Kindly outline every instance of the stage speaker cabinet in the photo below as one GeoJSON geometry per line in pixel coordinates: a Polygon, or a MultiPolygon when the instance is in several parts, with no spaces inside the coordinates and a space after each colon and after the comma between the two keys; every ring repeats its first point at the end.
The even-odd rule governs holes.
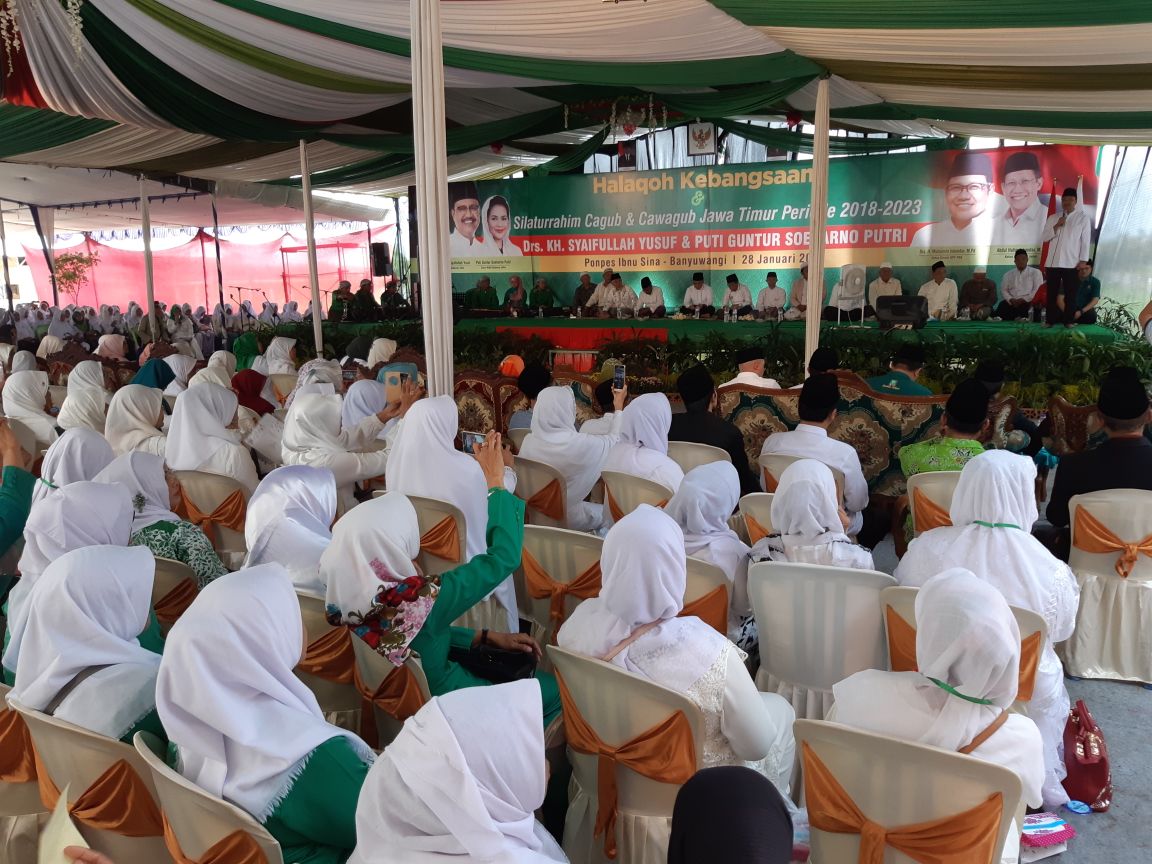
{"type": "Polygon", "coordinates": [[[882,331],[897,329],[921,329],[926,325],[928,318],[928,302],[926,297],[918,296],[882,296],[877,299],[876,314],[882,331]]]}
{"type": "Polygon", "coordinates": [[[376,277],[392,276],[393,272],[392,263],[389,244],[385,242],[374,242],[370,244],[372,275],[376,277]]]}

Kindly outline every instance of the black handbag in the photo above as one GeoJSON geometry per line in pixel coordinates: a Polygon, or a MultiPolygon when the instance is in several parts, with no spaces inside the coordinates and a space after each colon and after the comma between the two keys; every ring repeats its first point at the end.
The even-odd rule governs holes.
{"type": "Polygon", "coordinates": [[[535,654],[530,652],[505,650],[486,644],[480,644],[467,648],[452,647],[449,651],[449,660],[457,663],[473,675],[495,684],[507,683],[532,677],[536,670],[537,662],[535,654]]]}

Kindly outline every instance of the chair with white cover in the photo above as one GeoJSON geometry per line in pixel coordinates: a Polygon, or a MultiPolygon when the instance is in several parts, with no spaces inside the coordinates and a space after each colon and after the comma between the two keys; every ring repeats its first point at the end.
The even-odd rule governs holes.
{"type": "Polygon", "coordinates": [[[1022,783],[1013,770],[978,758],[824,722],[797,720],[794,726],[797,749],[803,764],[804,794],[811,820],[811,850],[813,862],[854,862],[865,859],[861,851],[861,831],[867,831],[882,847],[872,859],[890,864],[913,864],[917,861],[937,860],[934,851],[966,864],[997,864],[1019,844],[1012,822],[1021,811],[1022,783]],[[901,847],[924,853],[913,858],[901,851],[901,847]],[[970,854],[957,856],[965,848],[970,854]]]}
{"type": "Polygon", "coordinates": [[[235,855],[227,860],[259,861],[263,864],[283,864],[282,850],[277,840],[249,814],[233,804],[211,795],[168,766],[163,759],[164,746],[160,739],[150,733],[138,732],[133,739],[135,750],[147,766],[159,800],[164,819],[169,825],[171,837],[178,849],[171,852],[175,860],[208,861],[227,848],[235,855]],[[176,858],[178,852],[183,858],[176,858]]]}
{"type": "Polygon", "coordinates": [[[703,754],[705,723],[702,713],[686,696],[605,662],[576,654],[553,645],[548,647],[564,693],[570,697],[565,706],[565,722],[575,787],[566,818],[563,847],[573,864],[605,861],[605,841],[614,841],[618,850],[617,861],[629,864],[666,864],[673,806],[680,786],[696,772],[703,754]],[[615,831],[611,837],[594,838],[593,833],[599,802],[599,765],[604,758],[610,760],[610,776],[617,788],[615,831]],[[649,760],[662,762],[664,781],[653,779],[634,770],[640,766],[627,754],[646,749],[649,760]],[[589,755],[589,751],[616,755],[589,755]]]}
{"type": "Polygon", "coordinates": [[[1067,673],[1078,677],[1126,680],[1152,684],[1152,499],[1150,490],[1116,489],[1074,496],[1070,501],[1071,547],[1069,562],[1081,589],[1075,631],[1058,649],[1067,673]]]}
{"type": "Polygon", "coordinates": [[[760,540],[774,532],[771,516],[774,493],[751,493],[742,497],[739,502],[739,514],[745,526],[749,545],[754,545],[760,540]]]}
{"type": "Polygon", "coordinates": [[[61,407],[67,395],[67,387],[59,385],[50,385],[48,389],[52,407],[58,409],[61,407]]]}
{"type": "Polygon", "coordinates": [[[875,571],[784,562],[760,562],[749,566],[748,590],[759,634],[760,667],[755,680],[760,691],[779,693],[792,704],[799,719],[823,719],[833,704],[832,686],[858,671],[887,668],[888,660],[879,591],[896,584],[894,577],[875,571]]]}
{"type": "Polygon", "coordinates": [[[249,491],[233,478],[206,472],[181,470],[173,472],[180,484],[184,500],[178,513],[184,518],[200,526],[211,541],[223,563],[234,571],[240,569],[248,553],[243,529],[249,491]]]}
{"type": "Polygon", "coordinates": [[[294,673],[314,694],[322,711],[330,722],[351,731],[357,731],[362,700],[354,681],[355,663],[354,655],[349,648],[349,643],[354,641],[344,625],[334,626],[328,623],[325,608],[325,598],[302,590],[296,590],[307,641],[304,659],[294,673]]]}
{"type": "Polygon", "coordinates": [[[915,474],[907,480],[907,493],[914,537],[934,528],[951,526],[950,512],[953,496],[961,475],[961,471],[940,471],[915,474]]]}
{"type": "Polygon", "coordinates": [[[522,427],[520,428],[511,428],[508,430],[507,437],[514,447],[518,453],[525,439],[531,431],[530,427],[522,427]]]}
{"type": "Polygon", "coordinates": [[[567,491],[565,477],[551,465],[538,461],[515,456],[514,467],[517,478],[515,494],[525,500],[525,516],[527,524],[563,528],[567,528],[567,491]]]}
{"type": "Polygon", "coordinates": [[[279,404],[283,405],[292,391],[296,387],[298,380],[298,374],[292,374],[278,373],[267,376],[273,389],[273,392],[279,404]]]}
{"type": "MultiPolygon", "coordinates": [[[[917,671],[915,603],[920,588],[907,586],[883,588],[880,595],[889,659],[889,669],[893,671],[917,671]]],[[[1015,713],[1028,714],[1027,703],[1031,701],[1041,656],[1047,641],[1047,625],[1043,618],[1035,612],[1015,606],[1009,606],[1021,635],[1020,684],[1016,700],[1011,709],[1015,713]]]]}
{"type": "Polygon", "coordinates": [[[714,563],[689,556],[687,560],[686,587],[682,616],[692,616],[697,617],[714,628],[722,635],[727,636],[728,628],[728,612],[730,601],[730,583],[724,570],[714,563]]]}
{"type": "Polygon", "coordinates": [[[76,826],[90,848],[102,853],[118,864],[154,864],[168,860],[159,807],[149,768],[132,746],[13,702],[12,707],[24,718],[40,758],[41,790],[57,793],[44,804],[55,806],[55,796],[67,787],[69,798],[68,807],[76,826]]]}
{"type": "Polygon", "coordinates": [[[428,682],[417,656],[411,654],[402,667],[397,667],[359,638],[352,636],[351,643],[353,647],[361,696],[371,704],[378,736],[376,746],[381,749],[391,743],[399,733],[405,721],[431,699],[428,682]]]}
{"type": "Polygon", "coordinates": [[[22,717],[7,705],[7,696],[12,688],[0,682],[0,818],[25,816],[44,812],[45,808],[41,800],[36,779],[32,741],[22,717]]]}
{"type": "Polygon", "coordinates": [[[668,456],[679,465],[685,474],[694,468],[716,462],[731,462],[731,455],[724,449],[701,443],[674,441],[669,441],[668,448],[668,456]]]}
{"type": "MultiPolygon", "coordinates": [[[[759,458],[762,484],[765,491],[771,493],[775,492],[782,474],[790,465],[803,459],[812,457],[805,457],[777,454],[761,454],[759,458]]],[[[841,470],[832,466],[828,466],[833,475],[841,500],[845,486],[845,477],[841,470]]]]}
{"type": "MultiPolygon", "coordinates": [[[[524,532],[521,564],[515,572],[516,588],[521,617],[533,622],[533,636],[543,644],[554,643],[557,630],[583,600],[599,595],[601,584],[600,558],[602,553],[603,539],[594,535],[560,528],[526,525],[524,532]]],[[[546,654],[540,668],[548,669],[550,661],[546,654]]]]}
{"type": "Polygon", "coordinates": [[[657,482],[626,473],[605,470],[601,475],[604,483],[605,493],[613,521],[618,521],[641,505],[646,504],[657,507],[663,507],[673,496],[673,490],[657,482]]]}
{"type": "Polygon", "coordinates": [[[155,562],[155,572],[152,596],[152,603],[162,632],[166,635],[173,625],[198,595],[198,582],[194,571],[185,563],[170,558],[156,557],[155,562]]]}

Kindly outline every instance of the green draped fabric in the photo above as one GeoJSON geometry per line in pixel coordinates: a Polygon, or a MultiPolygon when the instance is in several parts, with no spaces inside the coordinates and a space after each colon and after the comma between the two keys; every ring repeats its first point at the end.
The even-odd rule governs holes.
{"type": "Polygon", "coordinates": [[[6,158],[71,143],[112,128],[118,125],[111,121],[74,117],[39,108],[0,104],[0,158],[6,158]]]}
{"type": "Polygon", "coordinates": [[[529,169],[525,173],[529,176],[539,176],[557,173],[564,173],[577,169],[603,145],[612,130],[606,125],[600,132],[594,135],[581,144],[572,148],[567,152],[556,157],[548,162],[529,169]]]}
{"type": "MultiPolygon", "coordinates": [[[[340,187],[381,180],[413,172],[415,168],[415,157],[407,155],[392,154],[355,163],[326,171],[316,172],[312,174],[312,187],[317,188],[340,187]]],[[[271,181],[271,185],[284,185],[298,187],[302,184],[299,178],[271,181]]]]}
{"type": "MultiPolygon", "coordinates": [[[[494,143],[503,142],[516,137],[533,137],[561,131],[565,128],[563,107],[556,107],[495,121],[451,128],[446,132],[446,151],[449,155],[469,152],[494,143]]],[[[358,148],[396,154],[415,154],[416,147],[413,135],[378,135],[324,134],[324,139],[358,148]]],[[[572,122],[572,128],[579,128],[580,122],[572,122]]]]}
{"type": "Polygon", "coordinates": [[[877,104],[831,110],[833,119],[919,119],[967,123],[993,127],[1013,127],[1096,130],[1111,129],[1152,129],[1152,111],[1108,111],[1100,112],[1082,111],[1030,110],[951,107],[901,103],[877,103],[877,104]]]}
{"type": "MultiPolygon", "coordinates": [[[[953,137],[931,138],[892,138],[888,139],[831,137],[830,142],[830,152],[835,155],[859,155],[885,152],[923,146],[930,150],[963,148],[967,140],[953,137]]],[[[793,152],[811,153],[813,149],[813,135],[782,129],[775,129],[724,119],[711,121],[724,130],[768,147],[793,152]]]]}

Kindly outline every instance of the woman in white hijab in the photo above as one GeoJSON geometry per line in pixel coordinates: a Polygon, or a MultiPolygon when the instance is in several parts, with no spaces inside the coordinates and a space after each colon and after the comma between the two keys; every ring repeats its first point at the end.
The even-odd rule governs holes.
{"type": "Polygon", "coordinates": [[[133,521],[129,545],[147,547],[155,556],[179,561],[187,565],[195,574],[198,587],[202,588],[228,571],[201,528],[183,520],[173,510],[178,505],[180,493],[179,484],[165,467],[162,457],[140,452],[129,452],[115,459],[95,477],[96,482],[122,484],[131,492],[133,501],[133,521]]]}
{"type": "Polygon", "coordinates": [[[223,367],[230,380],[237,370],[237,358],[232,352],[225,350],[219,350],[212,353],[209,358],[207,364],[208,368],[212,368],[223,367]]]}
{"type": "Polygon", "coordinates": [[[248,503],[245,526],[245,537],[248,554],[243,567],[252,567],[268,563],[278,563],[285,567],[296,589],[323,596],[327,587],[319,575],[321,557],[332,541],[331,527],[337,514],[337,489],[334,475],[330,469],[299,465],[277,468],[263,479],[248,503]]]}
{"type": "Polygon", "coordinates": [[[1069,698],[1063,682],[1062,667],[1052,645],[1068,638],[1074,629],[1080,589],[1069,567],[1054,557],[1029,531],[1038,517],[1035,496],[1036,466],[1030,458],[992,449],[975,457],[964,466],[951,506],[952,527],[932,529],[913,541],[894,574],[901,585],[920,586],[933,576],[951,567],[964,567],[999,591],[1009,604],[1036,612],[1046,620],[1048,633],[1029,710],[1044,739],[1046,772],[1043,795],[1046,808],[1057,808],[1069,799],[1060,782],[1066,774],[1062,756],[1062,740],[1069,709],[1069,698]]]}
{"type": "Polygon", "coordinates": [[[72,321],[72,317],[70,312],[66,310],[61,310],[53,314],[51,322],[49,325],[48,335],[59,340],[63,341],[78,333],[76,328],[72,321]]]}
{"type": "Polygon", "coordinates": [[[250,453],[240,442],[231,428],[236,420],[238,401],[235,393],[213,384],[206,384],[186,391],[178,400],[174,409],[166,449],[166,463],[174,470],[200,471],[235,479],[250,495],[260,481],[250,453]]]}
{"type": "Polygon", "coordinates": [[[305,394],[316,393],[326,395],[341,394],[343,386],[342,369],[337,361],[318,358],[306,363],[300,368],[296,384],[284,400],[284,408],[290,409],[295,399],[305,394]]]}
{"type": "MultiPolygon", "coordinates": [[[[459,426],[459,416],[455,401],[448,395],[419,401],[409,410],[392,446],[386,473],[386,485],[389,490],[448,502],[463,511],[466,525],[464,560],[468,561],[486,550],[488,485],[476,459],[453,448],[459,426]]],[[[518,630],[518,614],[511,571],[493,594],[505,612],[509,631],[518,630]]],[[[516,474],[508,464],[512,458],[509,452],[505,462],[504,487],[512,493],[515,489],[516,474]]]]}
{"type": "Polygon", "coordinates": [[[101,667],[73,687],[54,709],[53,716],[102,735],[129,743],[137,730],[164,736],[155,707],[155,685],[161,656],[141,646],[137,637],[148,627],[156,562],[148,550],[102,545],[68,552],[55,560],[40,577],[30,601],[16,673],[17,683],[9,697],[26,707],[42,712],[86,669],[101,667]]]}
{"type": "Polygon", "coordinates": [[[531,681],[519,681],[492,688],[467,689],[434,698],[409,720],[370,771],[357,806],[357,847],[348,864],[433,864],[453,862],[500,862],[504,864],[565,864],[568,860],[554,839],[533,816],[544,800],[547,783],[539,685],[531,681]]]}
{"type": "Polygon", "coordinates": [[[35,339],[35,330],[31,318],[30,313],[28,309],[18,310],[15,326],[17,342],[35,339]]]}
{"type": "Polygon", "coordinates": [[[100,337],[94,354],[104,359],[118,361],[126,359],[127,344],[124,335],[109,333],[100,337]]]}
{"type": "Polygon", "coordinates": [[[610,429],[604,435],[593,435],[576,431],[575,397],[570,387],[552,386],[541,391],[532,412],[531,431],[521,446],[520,455],[552,466],[565,477],[567,525],[570,530],[594,531],[600,528],[603,520],[603,505],[584,501],[599,479],[609,452],[618,441],[622,415],[620,411],[627,391],[615,392],[616,408],[610,429]]]}
{"type": "Polygon", "coordinates": [[[740,496],[739,476],[730,462],[716,462],[696,467],[687,473],[679,489],[664,510],[683,529],[686,552],[689,556],[713,563],[723,570],[729,581],[728,635],[730,639],[742,648],[742,630],[752,613],[747,588],[747,577],[750,549],[729,526],[728,520],[738,504],[740,496]]]}
{"type": "Polygon", "coordinates": [[[188,387],[190,388],[210,383],[228,389],[232,389],[231,379],[226,370],[223,366],[219,365],[214,367],[208,366],[192,375],[188,382],[188,387]]]}
{"type": "Polygon", "coordinates": [[[395,340],[384,338],[375,338],[372,343],[367,357],[366,364],[369,369],[375,368],[377,364],[388,363],[397,350],[398,346],[395,340]]]}
{"type": "MultiPolygon", "coordinates": [[[[387,389],[384,384],[370,379],[363,379],[352,383],[344,396],[341,413],[341,428],[345,433],[354,430],[367,418],[385,411],[388,405],[387,396],[387,389]]],[[[390,420],[376,438],[381,441],[393,437],[393,430],[396,424],[390,420]]]]}
{"type": "Polygon", "coordinates": [[[167,438],[162,429],[164,417],[162,392],[154,388],[138,384],[128,384],[116,391],[109,404],[105,427],[105,435],[115,454],[119,455],[136,450],[165,457],[167,438]]]}
{"type": "Polygon", "coordinates": [[[102,434],[105,428],[105,416],[109,395],[104,386],[104,367],[100,362],[92,360],[79,362],[70,372],[67,384],[67,394],[60,409],[57,419],[57,425],[64,429],[87,428],[102,434]]]}
{"type": "Polygon", "coordinates": [[[269,301],[265,301],[262,306],[262,310],[258,317],[259,321],[270,326],[274,326],[280,322],[277,304],[269,301]]]}
{"type": "Polygon", "coordinates": [[[285,323],[298,323],[302,321],[303,317],[299,311],[298,306],[298,302],[293,300],[286,303],[285,308],[281,317],[281,321],[285,323]]]}
{"type": "Polygon", "coordinates": [[[163,362],[170,367],[176,377],[164,390],[164,395],[177,396],[184,392],[188,386],[189,379],[196,365],[195,357],[183,354],[172,354],[163,358],[163,362]]]}
{"type": "Polygon", "coordinates": [[[285,337],[275,337],[263,355],[268,364],[268,374],[296,374],[295,355],[296,340],[285,337]]]}
{"type": "Polygon", "coordinates": [[[826,465],[816,460],[804,459],[791,464],[782,474],[772,502],[772,523],[775,533],[759,541],[752,549],[752,559],[845,567],[857,569],[875,569],[871,552],[855,543],[845,534],[850,520],[840,503],[834,476],[826,465]]]}
{"type": "Polygon", "coordinates": [[[157,683],[156,698],[160,718],[176,751],[177,768],[182,775],[212,795],[234,803],[257,819],[281,844],[285,861],[335,864],[345,861],[356,844],[355,809],[373,757],[371,749],[354,735],[327,723],[312,692],[293,672],[306,648],[298,598],[283,566],[268,564],[224,576],[204,589],[168,635],[157,683]]]}
{"type": "MultiPolygon", "coordinates": [[[[659,393],[639,395],[621,412],[621,440],[611,449],[602,469],[637,476],[662,484],[674,493],[679,487],[684,475],[679,465],[668,456],[668,433],[671,422],[671,408],[666,395],[659,393]]],[[[605,525],[613,522],[607,500],[603,507],[605,525]]]]}
{"type": "Polygon", "coordinates": [[[56,419],[47,413],[49,402],[49,381],[47,373],[36,371],[19,371],[11,374],[5,382],[2,395],[3,413],[7,418],[17,420],[29,428],[36,437],[37,447],[48,448],[58,437],[56,419]]]}
{"type": "Polygon", "coordinates": [[[79,428],[65,431],[48,450],[42,462],[39,481],[33,493],[32,501],[33,505],[53,495],[60,489],[77,482],[90,481],[113,461],[114,453],[110,445],[102,435],[89,429],[79,428]]]}
{"type": "Polygon", "coordinates": [[[54,335],[46,335],[41,340],[37,348],[35,356],[45,360],[49,357],[63,351],[65,346],[63,340],[54,335]]]}
{"type": "Polygon", "coordinates": [[[10,374],[22,371],[37,371],[39,367],[36,361],[36,357],[32,352],[24,350],[17,351],[11,356],[9,370],[10,374]]]}

